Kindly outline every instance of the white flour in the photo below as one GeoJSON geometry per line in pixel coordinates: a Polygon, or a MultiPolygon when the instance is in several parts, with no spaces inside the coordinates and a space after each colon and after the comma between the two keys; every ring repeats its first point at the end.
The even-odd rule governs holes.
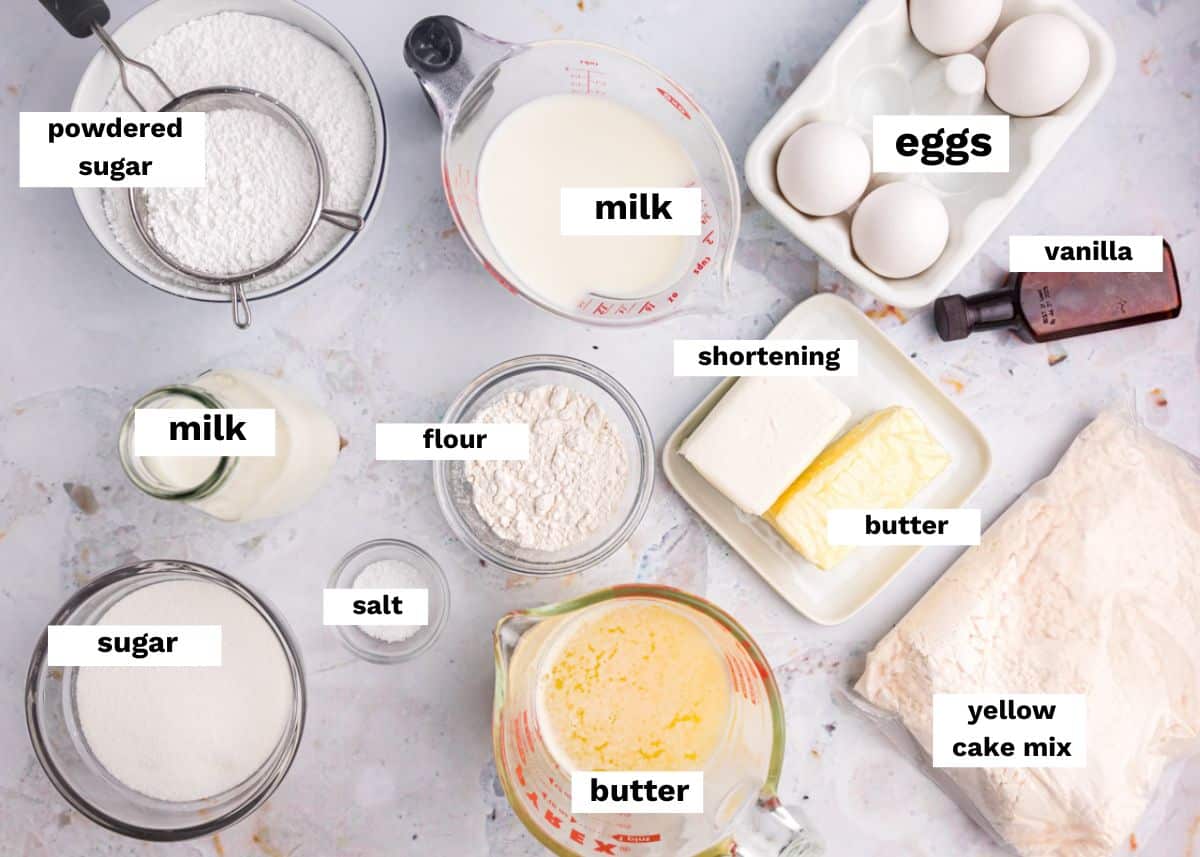
{"type": "Polygon", "coordinates": [[[593,400],[562,385],[546,385],[523,391],[510,391],[481,410],[474,421],[485,423],[525,423],[530,425],[530,455],[527,461],[474,461],[466,463],[466,474],[473,487],[473,501],[476,509],[495,534],[530,550],[553,551],[577,545],[593,534],[613,516],[624,495],[629,469],[624,443],[600,407],[593,400]]]}
{"type": "MultiPolygon", "coordinates": [[[[328,207],[357,212],[369,191],[376,146],[371,109],[364,88],[352,68],[336,51],[297,27],[260,15],[223,12],[197,18],[168,31],[135,57],[153,66],[176,93],[216,85],[234,85],[257,89],[280,100],[304,120],[321,145],[328,169],[328,207]]],[[[169,229],[178,245],[192,247],[200,268],[220,268],[241,252],[234,244],[251,244],[250,254],[261,255],[281,241],[280,231],[296,216],[294,195],[279,198],[278,189],[294,179],[295,158],[280,152],[252,174],[248,166],[209,162],[208,171],[229,180],[209,191],[209,200],[201,190],[189,203],[164,208],[158,217],[160,229],[169,229]],[[253,225],[227,245],[234,228],[211,218],[219,210],[225,218],[233,215],[229,207],[215,197],[230,193],[240,197],[241,212],[237,217],[253,225]],[[283,217],[262,214],[270,209],[292,206],[283,217]],[[207,254],[199,249],[206,241],[211,246],[207,254]],[[230,184],[236,178],[240,191],[230,184]]],[[[138,262],[158,276],[177,283],[206,287],[169,270],[153,256],[136,232],[124,190],[104,192],[105,211],[118,241],[138,262]]],[[[335,248],[346,232],[323,221],[298,256],[286,265],[254,282],[253,289],[280,283],[316,265],[335,248]]],[[[146,85],[142,75],[131,77],[135,90],[148,106],[162,104],[163,94],[146,85]]],[[[137,110],[118,84],[105,105],[106,110],[137,110]]],[[[227,139],[224,151],[247,135],[238,132],[227,139]]]]}
{"type": "MultiPolygon", "coordinates": [[[[427,578],[422,572],[405,562],[393,559],[384,559],[369,564],[354,578],[353,589],[419,589],[428,587],[427,578]]],[[[359,624],[359,628],[368,635],[386,642],[400,642],[408,639],[417,633],[423,626],[409,625],[375,625],[359,624]]]]}
{"type": "Polygon", "coordinates": [[[241,783],[260,768],[276,748],[290,715],[293,699],[289,667],[281,645],[264,619],[241,597],[219,585],[205,581],[174,580],[146,585],[121,599],[106,611],[98,624],[222,625],[222,667],[89,667],[78,670],[76,697],[80,724],[88,746],[105,769],[128,787],[151,797],[168,801],[191,801],[217,795],[241,783]]]}

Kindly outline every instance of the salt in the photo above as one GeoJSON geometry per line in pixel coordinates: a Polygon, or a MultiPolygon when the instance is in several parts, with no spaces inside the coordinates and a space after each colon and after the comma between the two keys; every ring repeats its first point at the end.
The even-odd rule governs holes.
{"type": "MultiPolygon", "coordinates": [[[[367,94],[354,70],[335,50],[295,26],[262,15],[222,12],[193,19],[163,34],[136,57],[154,67],[177,94],[209,86],[233,85],[256,89],[279,100],[300,116],[319,142],[328,167],[327,207],[347,211],[360,211],[371,181],[376,151],[373,116],[367,94]]],[[[208,169],[228,179],[212,189],[191,189],[190,202],[168,204],[156,212],[156,241],[169,236],[170,249],[181,249],[197,268],[207,271],[232,267],[243,242],[250,257],[260,258],[295,234],[291,227],[301,208],[298,193],[279,197],[279,188],[299,179],[296,158],[282,150],[253,170],[221,159],[209,162],[208,169]],[[218,205],[216,196],[231,192],[235,178],[240,188],[238,204],[248,228],[239,233],[221,221],[233,215],[229,205],[218,205]]],[[[224,286],[208,286],[170,270],[155,257],[137,233],[124,190],[104,192],[106,216],[120,245],[141,265],[165,281],[222,291],[224,286]]],[[[290,263],[254,281],[249,291],[286,281],[317,265],[337,247],[348,233],[323,221],[297,256],[290,263]]],[[[246,139],[242,119],[218,120],[218,133],[235,132],[222,146],[225,152],[240,151],[246,139]]],[[[130,81],[148,105],[160,105],[164,96],[136,74],[130,81]]],[[[132,111],[138,109],[118,84],[110,95],[104,109],[132,111]]],[[[311,209],[311,196],[303,205],[305,217],[311,209]]]]}
{"type": "MultiPolygon", "coordinates": [[[[382,559],[369,564],[354,578],[353,589],[418,589],[429,587],[426,575],[418,569],[404,561],[393,559],[382,559]]],[[[423,626],[409,625],[364,625],[357,626],[365,633],[384,642],[402,642],[414,636],[423,626]]]]}

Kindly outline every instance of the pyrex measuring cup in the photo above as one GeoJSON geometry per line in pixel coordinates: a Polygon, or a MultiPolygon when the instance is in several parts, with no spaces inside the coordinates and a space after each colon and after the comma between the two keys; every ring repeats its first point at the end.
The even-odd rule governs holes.
{"type": "Polygon", "coordinates": [[[815,857],[825,850],[798,812],[785,807],[776,794],[785,743],[785,721],[777,684],[761,650],[734,619],[703,599],[672,588],[648,585],[626,585],[599,591],[571,601],[506,614],[494,631],[496,677],[493,717],[493,746],[498,774],[510,804],[527,829],[553,853],[564,857],[602,853],[670,857],[741,855],[748,857],[815,857]],[[571,814],[570,774],[543,736],[536,699],[539,676],[546,670],[546,655],[577,618],[621,599],[655,600],[686,615],[700,627],[725,658],[730,698],[730,714],[724,737],[704,768],[704,814],[571,814]]]}
{"type": "Polygon", "coordinates": [[[740,225],[740,190],[733,162],[715,127],[691,97],[669,77],[637,58],[605,45],[577,41],[555,40],[520,44],[495,40],[446,15],[422,19],[410,32],[405,42],[405,57],[442,122],[441,166],[444,190],[452,215],[469,248],[493,277],[511,291],[556,314],[590,323],[619,325],[646,323],[664,318],[677,311],[691,294],[711,289],[720,296],[728,284],[734,246],[740,225]],[[569,93],[607,96],[653,120],[680,142],[693,162],[702,190],[702,229],[695,255],[682,279],[652,294],[629,299],[590,293],[571,309],[552,304],[521,282],[494,247],[483,224],[477,194],[477,172],[481,154],[492,131],[511,111],[539,97],[569,93]]]}

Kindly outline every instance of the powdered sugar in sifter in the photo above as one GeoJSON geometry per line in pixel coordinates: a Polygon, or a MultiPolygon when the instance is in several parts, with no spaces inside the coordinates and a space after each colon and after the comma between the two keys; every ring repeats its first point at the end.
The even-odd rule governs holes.
{"type": "Polygon", "coordinates": [[[158,112],[213,112],[223,110],[247,110],[265,115],[281,124],[300,141],[311,158],[311,172],[314,191],[311,213],[283,253],[266,263],[244,270],[216,273],[189,266],[178,259],[159,242],[148,225],[146,188],[131,188],[127,191],[131,214],[138,234],[155,256],[170,269],[199,282],[228,287],[235,326],[247,328],[252,320],[244,286],[256,279],[277,270],[295,257],[314,233],[319,222],[323,220],[349,231],[359,232],[365,223],[358,213],[333,210],[326,207],[328,188],[328,171],[320,145],[309,127],[293,110],[268,94],[244,87],[228,86],[205,87],[176,95],[155,69],[126,55],[104,28],[111,16],[104,0],[39,0],[71,36],[85,38],[94,34],[118,64],[121,86],[139,109],[146,111],[146,105],[133,92],[129,82],[131,71],[135,70],[147,76],[169,99],[158,112]]]}

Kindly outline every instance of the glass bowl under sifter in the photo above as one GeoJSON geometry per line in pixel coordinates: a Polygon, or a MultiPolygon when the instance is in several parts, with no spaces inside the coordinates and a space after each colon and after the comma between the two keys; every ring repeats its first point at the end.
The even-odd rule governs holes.
{"type": "MultiPolygon", "coordinates": [[[[159,37],[200,17],[225,12],[239,12],[275,19],[304,31],[337,53],[349,66],[361,83],[371,110],[375,147],[370,177],[364,197],[354,210],[365,219],[366,226],[358,232],[346,232],[321,258],[268,285],[246,283],[246,298],[252,301],[280,294],[304,283],[332,267],[374,220],[373,213],[382,197],[387,174],[388,135],[383,103],[371,72],[349,39],[324,17],[297,0],[154,0],[136,11],[111,33],[117,44],[130,56],[137,57],[159,37]]],[[[104,209],[104,188],[73,188],[74,198],[86,225],[103,249],[131,275],[155,288],[177,296],[204,302],[227,303],[230,299],[228,287],[215,287],[173,272],[161,264],[146,263],[121,244],[104,209]]],[[[119,84],[119,66],[105,50],[99,48],[80,78],[70,109],[85,112],[104,111],[110,92],[119,84]]],[[[233,81],[211,80],[210,85],[232,84],[233,81]]],[[[326,166],[332,171],[338,169],[335,162],[326,166]]]]}
{"type": "Polygon", "coordinates": [[[294,759],[302,737],[306,707],[306,690],[299,650],[282,618],[256,594],[232,578],[214,569],[180,560],[152,560],[112,570],[79,589],[46,624],[51,625],[93,625],[115,603],[139,588],[166,581],[187,580],[218,584],[241,598],[261,616],[279,643],[288,666],[292,688],[292,710],[275,749],[257,771],[233,788],[205,799],[175,802],[152,798],[129,787],[112,776],[96,758],[85,740],[77,709],[75,693],[78,668],[47,666],[47,634],[44,630],[33,653],[27,677],[25,699],[27,724],[34,752],[52,784],[75,809],[94,822],[117,833],[142,840],[168,842],[211,835],[241,820],[262,805],[282,782],[294,759]]]}
{"type": "Polygon", "coordinates": [[[444,418],[444,423],[470,423],[476,421],[478,413],[506,392],[559,383],[593,400],[603,411],[621,439],[628,459],[628,477],[622,498],[612,518],[580,544],[552,552],[524,548],[495,534],[474,506],[472,486],[466,475],[465,461],[434,461],[434,488],[443,514],[456,536],[487,561],[514,573],[537,576],[552,576],[581,571],[602,562],[626,544],[641,521],[649,505],[654,480],[654,447],[652,433],[640,408],[628,391],[608,373],[582,360],[556,355],[532,355],[508,360],[483,373],[465,389],[451,405],[444,418]]]}
{"type": "Polygon", "coordinates": [[[450,594],[447,579],[440,565],[425,551],[413,544],[401,540],[379,539],[359,545],[342,558],[334,569],[328,584],[330,589],[349,589],[366,567],[376,562],[390,559],[404,562],[420,573],[428,590],[428,624],[419,628],[410,638],[399,641],[386,641],[370,635],[359,626],[351,625],[332,626],[343,643],[352,653],[372,663],[383,664],[397,663],[409,660],[426,651],[437,641],[447,621],[450,604],[450,594]]]}

